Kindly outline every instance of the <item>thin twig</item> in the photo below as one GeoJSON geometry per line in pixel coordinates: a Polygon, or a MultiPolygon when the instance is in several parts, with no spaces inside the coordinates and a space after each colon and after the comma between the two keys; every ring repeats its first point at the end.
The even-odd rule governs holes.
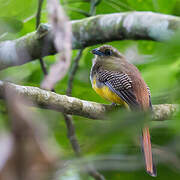
{"type": "Polygon", "coordinates": [[[38,3],[38,7],[36,17],[36,29],[37,29],[40,23],[41,19],[41,13],[43,2],[43,0],[39,0],[38,3]]]}
{"type": "Polygon", "coordinates": [[[70,96],[71,96],[72,92],[73,83],[75,75],[79,66],[79,61],[82,55],[82,53],[84,49],[80,49],[78,52],[76,57],[75,57],[73,62],[74,62],[71,69],[70,74],[68,81],[68,86],[66,92],[67,95],[70,96]]]}
{"type": "MultiPolygon", "coordinates": [[[[96,12],[96,2],[97,2],[96,0],[91,0],[90,12],[89,13],[91,16],[95,15],[96,12]]],[[[98,1],[99,1],[99,0],[98,1]]]]}
{"type": "MultiPolygon", "coordinates": [[[[67,135],[72,147],[74,152],[77,157],[80,157],[81,155],[80,145],[79,145],[75,132],[75,128],[73,123],[73,119],[71,115],[68,115],[64,113],[63,114],[65,120],[67,131],[67,135]]],[[[83,49],[82,49],[78,51],[77,55],[74,60],[73,66],[72,66],[68,82],[68,85],[66,93],[69,96],[71,96],[72,92],[73,83],[75,75],[77,71],[79,65],[79,61],[82,55],[83,49]]]]}
{"type": "Polygon", "coordinates": [[[63,114],[64,116],[65,121],[68,133],[67,131],[67,134],[68,138],[70,141],[75,154],[77,154],[75,155],[79,157],[81,156],[81,152],[79,143],[78,143],[75,133],[75,128],[73,122],[72,116],[71,115],[63,114]]]}
{"type": "MultiPolygon", "coordinates": [[[[67,129],[67,135],[73,149],[73,150],[77,157],[81,157],[82,156],[80,146],[75,133],[75,128],[73,123],[73,119],[71,115],[63,114],[64,116],[65,121],[67,129]]],[[[102,175],[92,167],[87,166],[87,170],[88,174],[94,178],[96,180],[105,180],[104,176],[102,175]]]]}
{"type": "MultiPolygon", "coordinates": [[[[39,0],[38,3],[38,7],[36,17],[36,30],[38,28],[41,21],[41,13],[43,2],[45,0],[39,0]]],[[[40,57],[39,59],[40,65],[44,75],[47,75],[48,74],[47,69],[43,60],[44,59],[40,57]]]]}
{"type": "Polygon", "coordinates": [[[44,75],[47,75],[48,74],[47,69],[43,60],[43,58],[39,58],[39,60],[41,67],[42,70],[44,75]]]}
{"type": "Polygon", "coordinates": [[[95,5],[96,6],[98,6],[101,2],[101,0],[96,0],[95,5]]]}

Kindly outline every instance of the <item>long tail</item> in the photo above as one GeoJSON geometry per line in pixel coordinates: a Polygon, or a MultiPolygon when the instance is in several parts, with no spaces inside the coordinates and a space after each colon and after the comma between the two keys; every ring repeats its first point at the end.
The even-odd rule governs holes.
{"type": "Polygon", "coordinates": [[[154,164],[153,163],[152,152],[151,147],[151,143],[149,129],[148,127],[144,127],[142,131],[143,131],[142,134],[143,134],[142,141],[142,146],[144,154],[145,161],[146,167],[146,169],[147,173],[154,177],[158,174],[156,174],[156,169],[154,164]]]}

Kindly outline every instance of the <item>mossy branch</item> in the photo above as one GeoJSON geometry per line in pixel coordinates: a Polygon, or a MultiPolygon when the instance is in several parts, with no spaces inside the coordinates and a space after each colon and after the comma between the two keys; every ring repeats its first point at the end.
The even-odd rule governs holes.
{"type": "MultiPolygon", "coordinates": [[[[2,81],[0,81],[0,97],[3,98],[3,95],[5,91],[5,88],[10,88],[15,91],[13,92],[25,98],[31,99],[30,100],[34,103],[30,105],[33,106],[37,106],[42,108],[49,109],[61,112],[72,115],[76,115],[92,119],[103,119],[104,116],[106,112],[110,111],[113,108],[109,105],[106,105],[94,102],[87,101],[72,97],[69,97],[65,95],[56,94],[56,93],[40,89],[41,88],[26,86],[22,86],[11,83],[7,83],[2,81]]],[[[178,107],[177,105],[167,104],[164,104],[160,105],[155,105],[153,106],[154,112],[154,120],[158,121],[167,119],[172,114],[177,111],[178,107]]]]}
{"type": "MultiPolygon", "coordinates": [[[[142,39],[145,40],[164,41],[168,39],[178,30],[180,30],[180,17],[173,16],[150,12],[129,12],[125,13],[120,13],[103,15],[99,15],[75,21],[71,21],[72,25],[72,43],[73,49],[81,49],[85,47],[101,43],[104,43],[112,41],[119,40],[131,39],[138,40],[142,39]]],[[[33,32],[24,36],[24,37],[11,41],[5,41],[0,43],[0,70],[11,66],[15,66],[23,64],[37,59],[48,55],[55,54],[56,51],[53,45],[53,40],[51,32],[51,27],[46,24],[41,24],[36,32],[33,32]]]]}

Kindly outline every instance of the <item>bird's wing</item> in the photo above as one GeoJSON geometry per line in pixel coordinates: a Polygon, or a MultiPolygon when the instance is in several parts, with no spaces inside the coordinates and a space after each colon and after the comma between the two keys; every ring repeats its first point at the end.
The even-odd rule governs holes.
{"type": "Polygon", "coordinates": [[[105,70],[100,70],[98,73],[98,80],[102,82],[107,86],[109,87],[109,89],[115,93],[131,107],[129,108],[137,108],[139,107],[139,103],[138,103],[135,95],[133,91],[132,84],[132,82],[130,78],[127,74],[118,72],[111,71],[105,70]]]}

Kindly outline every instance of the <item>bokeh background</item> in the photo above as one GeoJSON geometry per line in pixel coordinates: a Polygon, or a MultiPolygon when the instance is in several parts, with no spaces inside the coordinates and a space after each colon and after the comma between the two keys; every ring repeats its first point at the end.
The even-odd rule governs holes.
{"type": "MultiPolygon", "coordinates": [[[[119,110],[109,115],[109,120],[105,121],[97,121],[75,116],[74,121],[77,137],[79,141],[83,156],[80,161],[75,156],[67,137],[67,132],[63,116],[59,113],[53,111],[34,108],[33,111],[39,115],[38,122],[43,124],[48,129],[47,140],[52,139],[57,151],[61,154],[61,159],[75,162],[72,168],[67,166],[65,175],[63,176],[56,174],[56,178],[66,180],[93,179],[86,175],[82,175],[79,171],[84,162],[89,161],[94,163],[96,168],[109,180],[125,179],[128,180],[153,179],[144,171],[143,159],[139,145],[139,126],[142,125],[144,119],[142,115],[137,114],[128,114],[123,110],[119,110]]],[[[180,104],[180,33],[177,32],[171,40],[162,43],[158,42],[141,40],[137,41],[131,40],[117,41],[106,43],[115,47],[121,52],[126,55],[129,60],[138,66],[143,76],[151,91],[153,104],[180,104]]],[[[164,121],[155,121],[150,123],[153,148],[154,156],[158,172],[157,180],[176,179],[180,179],[180,114],[178,111],[175,115],[164,121]]],[[[37,0],[0,0],[0,41],[16,39],[25,35],[35,30],[37,6],[37,0]]],[[[119,12],[136,11],[149,11],[171,15],[180,16],[180,0],[102,0],[96,8],[96,14],[107,14],[119,12]]],[[[73,85],[72,96],[82,99],[101,103],[110,104],[95,93],[91,87],[89,76],[93,55],[89,52],[100,45],[85,48],[79,63],[79,67],[75,77],[73,85]]],[[[39,87],[44,77],[38,61],[34,61],[21,66],[8,68],[0,72],[0,79],[22,85],[34,86],[39,87]]],[[[91,0],[62,0],[61,3],[70,20],[78,20],[86,17],[90,10],[91,4],[91,0]]],[[[3,100],[0,101],[0,132],[10,132],[7,109],[5,104],[3,100]]],[[[69,74],[67,74],[64,79],[57,83],[55,89],[57,93],[66,94],[67,83],[69,74]]],[[[48,23],[46,4],[46,0],[43,4],[41,22],[48,23]]],[[[44,58],[45,63],[48,68],[55,62],[55,56],[49,56],[44,58]]],[[[72,50],[72,60],[76,55],[78,50],[72,50]]]]}

